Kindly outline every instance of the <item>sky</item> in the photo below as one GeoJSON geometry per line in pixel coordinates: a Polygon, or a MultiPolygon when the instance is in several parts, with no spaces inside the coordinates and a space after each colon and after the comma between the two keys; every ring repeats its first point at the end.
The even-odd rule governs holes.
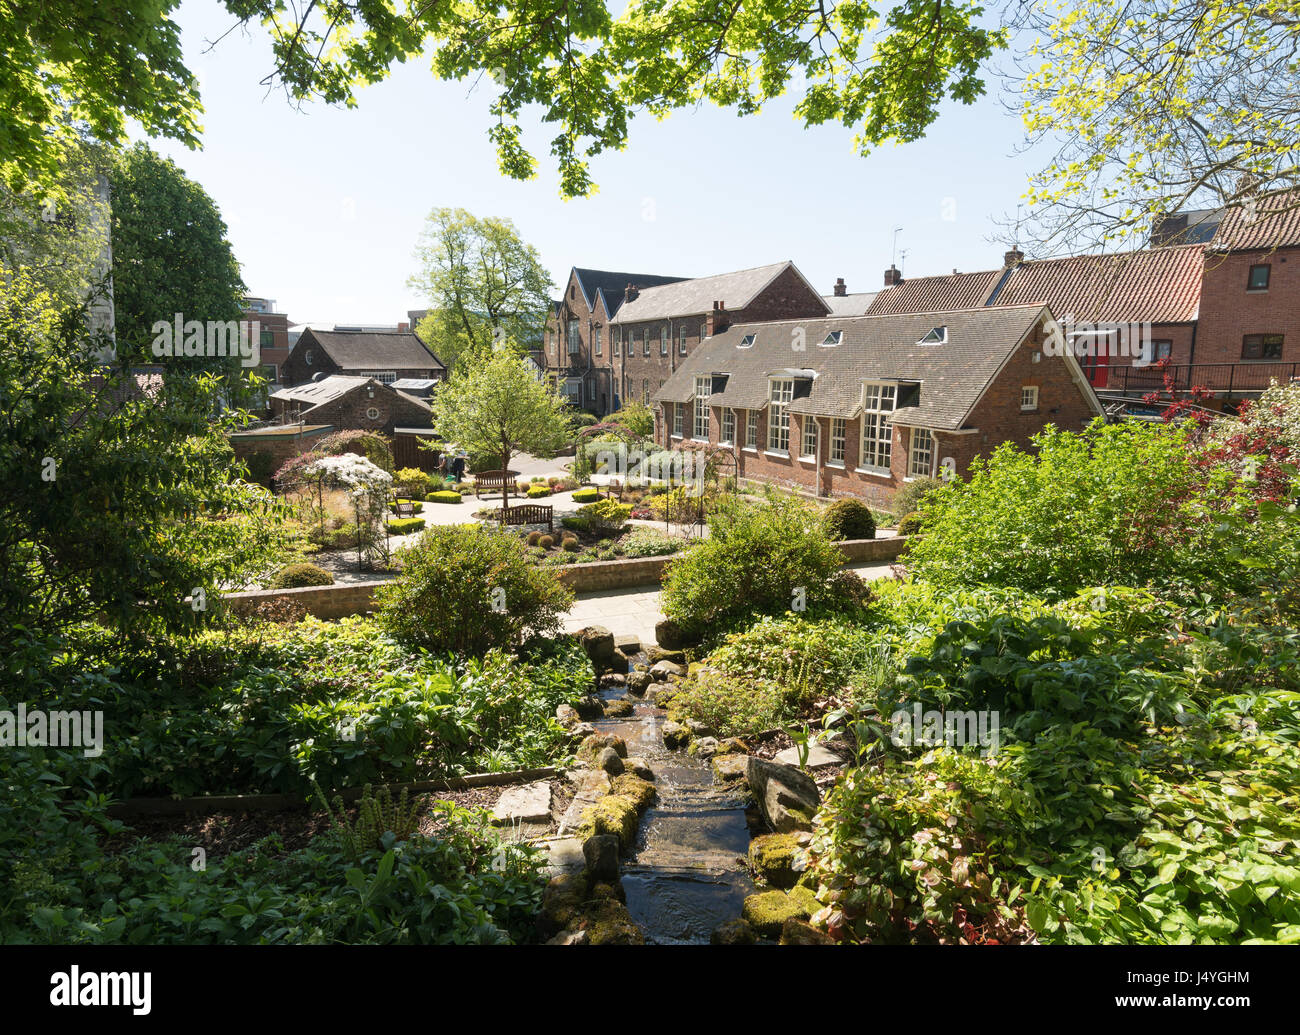
{"type": "Polygon", "coordinates": [[[996,84],[972,107],[948,103],[925,139],[859,156],[851,150],[852,130],[838,125],[806,129],[792,117],[793,98],[745,118],[710,106],[631,122],[627,149],[593,158],[590,172],[601,189],[589,199],[561,199],[545,126],[525,124],[525,143],[538,159],[538,177],[522,183],[502,176],[488,134],[490,89],[436,81],[425,59],[399,65],[387,81],[359,90],[352,110],[315,103],[296,110],[280,90],[258,85],[271,68],[270,43],[258,26],[223,37],[235,20],[213,0],[186,0],[177,14],[188,66],[198,76],[204,109],[201,151],[163,140],[150,142],[205,188],[221,210],[250,294],[272,298],[293,322],[395,324],[429,301],[406,284],[417,268],[415,249],[425,218],[434,207],[462,207],[480,216],[509,217],[560,286],[572,265],[637,273],[698,276],[790,260],[825,294],[843,276],[850,292],[877,290],[892,259],[912,276],[1000,267],[1004,246],[992,239],[1002,221],[1013,217],[1035,160],[1017,152],[1024,140],[1020,120],[1001,105],[996,84]]]}

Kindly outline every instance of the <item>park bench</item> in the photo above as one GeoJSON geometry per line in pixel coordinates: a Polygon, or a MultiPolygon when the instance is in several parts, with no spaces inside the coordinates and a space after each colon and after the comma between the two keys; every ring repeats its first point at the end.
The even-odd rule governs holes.
{"type": "Polygon", "coordinates": [[[501,523],[504,515],[504,523],[507,527],[531,524],[546,524],[548,532],[553,531],[553,507],[549,505],[531,504],[520,504],[507,509],[499,508],[494,512],[494,519],[501,523]]]}
{"type": "Polygon", "coordinates": [[[507,485],[514,485],[518,472],[510,471],[487,471],[474,473],[474,489],[476,498],[480,498],[485,494],[504,493],[507,485]]]}
{"type": "Polygon", "coordinates": [[[400,499],[395,495],[390,498],[390,506],[397,518],[412,517],[415,515],[415,511],[413,501],[409,499],[400,499]]]}

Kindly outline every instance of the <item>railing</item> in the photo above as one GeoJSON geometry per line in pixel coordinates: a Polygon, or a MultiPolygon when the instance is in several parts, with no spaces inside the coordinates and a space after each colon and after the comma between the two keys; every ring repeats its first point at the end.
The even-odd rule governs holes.
{"type": "Polygon", "coordinates": [[[1176,390],[1186,391],[1195,386],[1222,393],[1260,392],[1267,389],[1272,379],[1284,384],[1300,376],[1300,363],[1268,362],[1240,362],[1233,363],[1175,364],[1162,365],[1156,363],[1140,366],[1125,366],[1113,365],[1106,367],[1106,383],[1097,390],[1125,394],[1141,394],[1165,389],[1167,374],[1176,390]]]}

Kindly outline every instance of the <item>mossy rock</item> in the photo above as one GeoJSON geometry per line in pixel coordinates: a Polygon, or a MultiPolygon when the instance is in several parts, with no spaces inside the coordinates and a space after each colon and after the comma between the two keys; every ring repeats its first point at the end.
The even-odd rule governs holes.
{"type": "Polygon", "coordinates": [[[751,841],[748,856],[749,866],[756,879],[775,888],[787,889],[795,887],[802,872],[794,867],[802,848],[795,835],[788,833],[760,836],[751,841]]]}
{"type": "Polygon", "coordinates": [[[593,764],[605,748],[612,748],[620,757],[625,758],[627,754],[626,743],[622,737],[612,734],[603,734],[598,733],[590,735],[582,741],[575,756],[581,761],[593,764]]]}
{"type": "Polygon", "coordinates": [[[718,925],[710,935],[710,945],[753,945],[757,940],[755,932],[747,921],[737,918],[718,925]]]}
{"type": "Polygon", "coordinates": [[[580,838],[601,834],[618,836],[623,851],[630,851],[635,844],[639,823],[639,815],[635,799],[618,795],[609,795],[584,811],[578,834],[580,838]]]}
{"type": "Polygon", "coordinates": [[[593,884],[590,894],[590,900],[610,900],[625,903],[626,899],[626,894],[621,882],[613,883],[602,883],[593,884]]]}
{"type": "Polygon", "coordinates": [[[634,707],[632,703],[624,698],[608,701],[604,704],[604,716],[607,718],[618,718],[630,716],[634,714],[634,707]]]}
{"type": "Polygon", "coordinates": [[[583,908],[579,922],[582,930],[587,932],[589,945],[640,945],[645,943],[644,935],[632,919],[626,907],[613,898],[603,898],[590,901],[583,908]]]}
{"type": "Polygon", "coordinates": [[[662,725],[662,736],[665,744],[669,749],[685,747],[690,743],[691,733],[685,726],[673,720],[669,720],[662,725]]]}
{"type": "Polygon", "coordinates": [[[631,773],[626,772],[612,779],[612,795],[629,798],[635,803],[638,812],[644,811],[653,801],[656,795],[656,789],[653,783],[647,781],[631,773]]]}
{"type": "Polygon", "coordinates": [[[796,887],[788,892],[779,890],[757,893],[746,897],[741,914],[761,937],[778,938],[786,921],[790,919],[806,920],[821,907],[813,892],[806,888],[796,887]]]}
{"type": "Polygon", "coordinates": [[[836,944],[835,940],[828,934],[814,927],[809,922],[792,918],[785,921],[781,932],[780,945],[832,945],[836,944]]]}
{"type": "Polygon", "coordinates": [[[571,926],[578,916],[582,906],[588,896],[588,881],[584,872],[557,875],[551,879],[544,890],[541,912],[538,921],[539,930],[543,937],[549,937],[571,926]]]}

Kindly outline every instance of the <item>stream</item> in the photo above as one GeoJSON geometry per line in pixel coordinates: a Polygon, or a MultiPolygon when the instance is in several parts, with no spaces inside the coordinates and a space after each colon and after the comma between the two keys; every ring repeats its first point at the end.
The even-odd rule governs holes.
{"type": "Polygon", "coordinates": [[[598,720],[592,723],[599,732],[623,737],[629,755],[642,757],[654,773],[658,799],[641,817],[635,856],[622,862],[622,879],[628,910],[651,944],[707,944],[716,925],[740,916],[744,898],[755,890],[744,866],[750,840],[742,787],[730,790],[718,783],[709,762],[665,747],[660,731],[665,711],[628,694],[626,687],[611,687],[599,695],[608,701],[625,697],[635,706],[633,716],[598,720]]]}

